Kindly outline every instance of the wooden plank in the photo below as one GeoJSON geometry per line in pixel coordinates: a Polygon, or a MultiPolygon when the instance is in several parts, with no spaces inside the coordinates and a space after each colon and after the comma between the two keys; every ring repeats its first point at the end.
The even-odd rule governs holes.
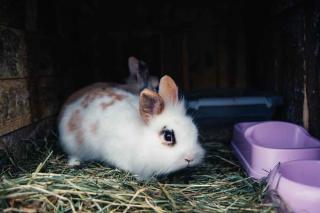
{"type": "Polygon", "coordinates": [[[32,33],[26,33],[25,38],[25,47],[26,45],[25,56],[26,59],[25,64],[26,76],[49,76],[54,75],[54,69],[56,58],[55,54],[57,45],[53,36],[53,38],[32,33]]]}
{"type": "Polygon", "coordinates": [[[228,34],[228,29],[225,27],[222,28],[221,27],[218,33],[218,62],[219,82],[218,87],[223,88],[227,88],[229,84],[228,79],[229,81],[229,67],[228,62],[229,64],[228,50],[229,52],[228,43],[228,38],[227,40],[228,34]]]}
{"type": "Polygon", "coordinates": [[[181,61],[182,71],[182,77],[183,87],[185,91],[186,91],[190,90],[190,86],[189,71],[188,54],[188,48],[187,44],[188,44],[187,40],[187,36],[185,33],[183,36],[181,48],[182,62],[181,61]]]}
{"type": "Polygon", "coordinates": [[[236,56],[236,63],[234,68],[236,72],[235,75],[235,85],[231,85],[232,87],[239,88],[245,88],[247,84],[246,79],[247,75],[246,58],[246,40],[245,33],[242,28],[239,27],[239,30],[236,37],[237,38],[237,42],[235,50],[234,49],[236,56]]]}
{"type": "Polygon", "coordinates": [[[220,56],[219,42],[215,31],[203,31],[199,32],[188,32],[188,58],[190,81],[190,89],[205,89],[216,88],[220,86],[219,82],[220,74],[220,66],[223,61],[219,60],[220,56]]]}
{"type": "Polygon", "coordinates": [[[38,9],[37,5],[38,1],[36,0],[30,0],[26,1],[25,7],[26,7],[25,13],[26,11],[25,26],[26,30],[31,31],[36,31],[38,26],[37,25],[37,21],[39,17],[38,16],[38,9]]]}
{"type": "Polygon", "coordinates": [[[281,44],[284,51],[283,53],[285,56],[281,62],[283,71],[282,72],[284,81],[283,84],[283,92],[287,109],[286,114],[287,120],[302,125],[303,123],[303,102],[304,98],[303,87],[305,71],[304,66],[304,54],[303,50],[304,38],[304,17],[303,10],[301,9],[295,13],[285,18],[280,22],[282,35],[281,44]]]}
{"type": "Polygon", "coordinates": [[[26,33],[20,30],[15,29],[1,26],[0,29],[0,79],[4,79],[23,78],[30,76],[49,76],[54,74],[54,66],[56,58],[55,54],[56,48],[56,42],[54,37],[43,36],[39,34],[33,33],[26,33]]]}
{"type": "MultiPolygon", "coordinates": [[[[281,16],[277,17],[277,20],[268,19],[267,23],[257,28],[257,32],[253,32],[258,36],[250,46],[250,50],[251,52],[249,56],[250,62],[250,68],[251,84],[256,88],[266,90],[271,92],[276,91],[278,95],[283,96],[285,105],[282,107],[281,116],[276,119],[283,119],[301,125],[303,124],[304,96],[304,90],[305,62],[305,36],[304,7],[294,9],[294,12],[281,16]]],[[[305,110],[305,120],[308,116],[305,110]]],[[[308,118],[312,117],[311,113],[308,118]]]]}
{"type": "Polygon", "coordinates": [[[306,97],[308,105],[306,110],[309,112],[308,123],[309,130],[311,134],[317,137],[320,137],[320,131],[319,127],[320,119],[320,100],[319,96],[320,92],[320,56],[319,52],[320,44],[320,18],[320,5],[319,1],[310,1],[305,7],[305,51],[306,85],[306,97]]]}
{"type": "Polygon", "coordinates": [[[2,80],[0,82],[1,87],[0,88],[0,136],[13,130],[24,126],[31,123],[30,105],[29,98],[29,93],[27,89],[27,81],[23,80],[16,80],[12,81],[2,80]]]}
{"type": "Polygon", "coordinates": [[[270,4],[270,11],[272,16],[278,16],[288,15],[288,13],[293,13],[300,8],[302,8],[304,3],[308,2],[304,0],[274,0],[266,3],[270,4]]]}
{"type": "Polygon", "coordinates": [[[57,96],[57,84],[55,78],[40,78],[38,79],[26,79],[4,80],[0,80],[0,136],[40,120],[49,116],[57,113],[58,111],[59,104],[57,96]]]}
{"type": "Polygon", "coordinates": [[[181,33],[173,33],[169,32],[163,34],[163,50],[162,54],[163,66],[162,64],[163,74],[169,75],[176,81],[177,85],[184,85],[182,84],[181,73],[181,61],[182,63],[181,56],[181,40],[182,36],[181,33]]]}
{"type": "Polygon", "coordinates": [[[39,121],[11,133],[0,137],[0,150],[5,150],[16,160],[25,160],[30,158],[30,155],[27,154],[35,151],[33,150],[39,146],[46,145],[42,143],[48,143],[48,146],[53,140],[44,141],[43,139],[52,137],[52,129],[55,129],[56,121],[55,117],[49,117],[49,118],[39,121]]]}
{"type": "Polygon", "coordinates": [[[0,3],[0,25],[4,25],[14,27],[21,29],[23,29],[25,24],[26,10],[26,0],[13,0],[15,1],[9,0],[1,0],[0,3]]]}
{"type": "Polygon", "coordinates": [[[7,78],[20,78],[26,76],[25,67],[25,60],[26,62],[25,51],[24,35],[21,31],[10,28],[4,27],[0,27],[0,79],[7,78]]]}

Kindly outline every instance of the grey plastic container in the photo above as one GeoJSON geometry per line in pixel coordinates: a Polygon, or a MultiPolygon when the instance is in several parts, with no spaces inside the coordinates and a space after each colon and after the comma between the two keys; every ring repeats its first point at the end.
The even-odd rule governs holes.
{"type": "Polygon", "coordinates": [[[283,104],[282,97],[266,93],[240,90],[213,90],[211,91],[201,91],[185,94],[186,104],[189,114],[193,116],[196,121],[208,124],[227,124],[248,121],[262,121],[271,120],[279,106],[283,104]]]}

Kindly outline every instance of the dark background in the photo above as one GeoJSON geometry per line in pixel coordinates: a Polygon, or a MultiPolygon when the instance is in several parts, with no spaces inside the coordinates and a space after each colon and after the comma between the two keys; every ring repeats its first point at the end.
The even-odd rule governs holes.
{"type": "Polygon", "coordinates": [[[116,1],[94,0],[0,0],[0,135],[16,134],[18,129],[26,137],[41,123],[52,123],[66,97],[79,88],[97,81],[108,81],[123,82],[128,75],[127,61],[129,56],[135,56],[143,60],[149,65],[151,74],[159,77],[165,74],[171,75],[183,91],[226,89],[230,88],[238,90],[245,89],[281,95],[284,99],[284,106],[275,119],[281,119],[303,125],[316,137],[320,137],[320,103],[319,92],[320,68],[319,64],[320,10],[319,1],[315,0],[220,0],[207,2],[195,1],[189,3],[184,1],[116,1]]]}

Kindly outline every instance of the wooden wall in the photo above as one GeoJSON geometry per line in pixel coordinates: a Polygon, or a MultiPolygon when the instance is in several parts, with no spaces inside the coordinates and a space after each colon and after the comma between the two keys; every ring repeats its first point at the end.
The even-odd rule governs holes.
{"type": "MultiPolygon", "coordinates": [[[[41,13],[38,13],[39,6],[36,1],[23,1],[1,1],[0,4],[0,135],[2,135],[53,115],[57,110],[57,96],[52,91],[56,91],[55,64],[56,66],[55,50],[57,41],[54,35],[49,34],[46,27],[41,27],[49,24],[49,20],[44,17],[41,17],[41,13]],[[42,23],[37,22],[41,19],[42,23]]],[[[48,13],[52,12],[55,9],[51,7],[48,13]]]]}
{"type": "Polygon", "coordinates": [[[213,4],[209,3],[190,4],[186,2],[182,4],[171,2],[127,2],[125,9],[122,3],[113,3],[110,7],[109,2],[97,0],[81,4],[83,8],[79,20],[79,33],[82,46],[82,52],[89,54],[87,59],[90,72],[94,74],[93,80],[103,79],[120,80],[128,76],[127,65],[127,59],[130,55],[134,55],[146,61],[151,68],[151,73],[158,76],[169,73],[175,79],[180,87],[187,90],[194,89],[235,87],[246,87],[246,61],[245,34],[242,18],[243,6],[242,1],[217,1],[213,4]]]}
{"type": "Polygon", "coordinates": [[[272,90],[283,96],[285,105],[282,114],[282,119],[290,121],[304,126],[315,136],[320,137],[320,131],[319,127],[320,119],[320,101],[319,97],[320,93],[320,57],[319,53],[320,37],[320,2],[315,0],[300,1],[298,0],[283,0],[279,1],[273,1],[260,7],[268,8],[267,14],[259,14],[258,11],[265,11],[257,5],[257,10],[248,15],[248,30],[249,51],[248,55],[249,61],[249,67],[248,71],[250,74],[249,84],[257,88],[272,90]],[[255,21],[249,18],[256,17],[255,21]]]}
{"type": "Polygon", "coordinates": [[[186,90],[211,88],[246,87],[246,61],[245,35],[242,19],[243,4],[239,1],[219,1],[213,5],[208,3],[190,4],[179,4],[172,2],[130,2],[122,3],[99,0],[88,1],[84,0],[48,0],[44,1],[36,0],[0,0],[0,136],[56,116],[63,100],[74,91],[88,84],[99,81],[108,81],[123,82],[128,75],[127,61],[128,57],[133,55],[145,61],[149,65],[151,73],[159,77],[165,74],[171,75],[177,82],[180,88],[186,90]]]}
{"type": "Polygon", "coordinates": [[[0,0],[0,136],[46,119],[55,117],[64,99],[79,88],[97,81],[108,81],[123,82],[128,75],[127,60],[129,56],[135,56],[147,62],[153,75],[169,74],[176,80],[180,88],[186,90],[225,88],[252,88],[258,90],[271,91],[284,97],[285,105],[279,118],[301,124],[310,130],[313,135],[320,136],[320,131],[317,127],[320,120],[319,80],[319,2],[315,0],[280,0],[264,1],[242,0],[216,1],[212,4],[201,2],[180,4],[173,2],[112,2],[101,0],[88,1],[84,0],[45,0],[0,0]]]}
{"type": "MultiPolygon", "coordinates": [[[[74,1],[52,0],[0,0],[0,156],[9,155],[10,159],[22,160],[31,156],[26,156],[27,150],[35,150],[39,145],[46,146],[49,137],[56,128],[56,116],[65,97],[76,89],[77,84],[74,76],[81,66],[79,61],[76,25],[78,10],[74,1]]],[[[0,168],[3,162],[0,159],[0,168]]]]}

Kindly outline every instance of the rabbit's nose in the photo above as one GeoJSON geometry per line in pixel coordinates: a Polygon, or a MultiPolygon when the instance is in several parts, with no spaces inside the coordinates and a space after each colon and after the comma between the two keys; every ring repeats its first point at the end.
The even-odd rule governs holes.
{"type": "Polygon", "coordinates": [[[187,154],[185,157],[185,161],[189,163],[193,161],[194,159],[194,155],[190,154],[187,154]]]}

